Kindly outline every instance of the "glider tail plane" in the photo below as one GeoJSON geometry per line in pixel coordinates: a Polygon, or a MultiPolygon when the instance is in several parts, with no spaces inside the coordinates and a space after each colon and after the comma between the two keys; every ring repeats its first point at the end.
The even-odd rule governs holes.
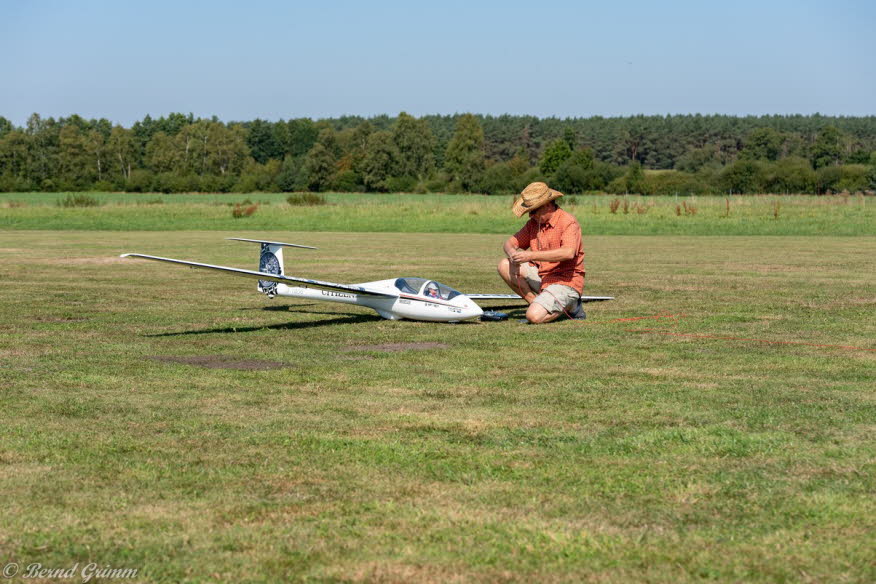
{"type": "MultiPolygon", "coordinates": [[[[281,275],[285,275],[283,259],[283,247],[291,247],[309,249],[317,249],[314,247],[287,243],[270,241],[240,238],[226,238],[230,240],[241,241],[260,244],[260,255],[258,268],[258,272],[281,275]]],[[[258,280],[258,291],[264,293],[271,299],[276,293],[278,283],[276,282],[265,280],[258,280]]]]}

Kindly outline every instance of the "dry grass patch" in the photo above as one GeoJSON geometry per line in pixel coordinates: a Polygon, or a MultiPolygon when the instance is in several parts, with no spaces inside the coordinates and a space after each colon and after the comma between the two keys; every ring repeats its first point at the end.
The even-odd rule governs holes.
{"type": "Polygon", "coordinates": [[[358,351],[369,351],[390,353],[411,350],[430,350],[451,348],[449,344],[438,342],[421,342],[417,343],[409,342],[401,343],[384,343],[365,345],[353,345],[346,347],[340,350],[347,352],[358,351]]]}
{"type": "Polygon", "coordinates": [[[276,361],[261,360],[255,359],[243,359],[234,356],[218,355],[207,355],[205,356],[151,356],[150,359],[161,362],[168,363],[173,363],[197,366],[214,369],[223,369],[244,370],[248,371],[280,369],[292,366],[288,364],[276,361]]]}

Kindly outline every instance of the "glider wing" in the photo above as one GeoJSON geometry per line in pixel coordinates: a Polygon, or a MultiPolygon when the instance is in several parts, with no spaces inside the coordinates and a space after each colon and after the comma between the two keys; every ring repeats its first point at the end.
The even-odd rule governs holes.
{"type": "Polygon", "coordinates": [[[232,240],[246,242],[265,244],[277,246],[293,247],[297,248],[310,249],[317,249],[316,247],[308,246],[304,245],[262,240],[242,238],[230,237],[225,240],[232,240]]]}
{"type": "Polygon", "coordinates": [[[394,298],[399,295],[371,289],[356,285],[348,285],[276,274],[265,273],[257,271],[193,262],[182,260],[132,253],[121,255],[120,257],[132,257],[187,266],[197,269],[213,270],[251,279],[266,280],[294,286],[303,286],[321,289],[337,291],[367,296],[394,298]]]}
{"type": "MultiPolygon", "coordinates": [[[[465,295],[474,300],[507,299],[514,299],[523,300],[520,296],[516,294],[467,294],[465,295]]],[[[582,296],[581,298],[582,302],[589,302],[613,300],[615,297],[603,296],[582,296]]]]}

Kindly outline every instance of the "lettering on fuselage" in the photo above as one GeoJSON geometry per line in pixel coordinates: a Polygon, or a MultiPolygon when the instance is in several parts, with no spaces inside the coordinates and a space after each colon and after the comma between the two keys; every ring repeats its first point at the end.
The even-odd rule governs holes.
{"type": "Polygon", "coordinates": [[[399,304],[407,304],[407,305],[411,304],[411,301],[408,299],[399,298],[399,304]]]}
{"type": "Polygon", "coordinates": [[[342,298],[350,299],[354,299],[356,295],[345,293],[332,291],[322,290],[321,293],[324,296],[342,298]]]}

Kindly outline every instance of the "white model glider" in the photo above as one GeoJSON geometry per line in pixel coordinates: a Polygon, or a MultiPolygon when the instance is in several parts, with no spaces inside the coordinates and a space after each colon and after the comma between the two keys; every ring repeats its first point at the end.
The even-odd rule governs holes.
{"type": "MultiPolygon", "coordinates": [[[[124,254],[120,257],[133,257],[188,266],[192,268],[212,270],[258,280],[257,290],[270,298],[280,296],[359,305],[373,309],[383,318],[391,320],[404,319],[443,322],[455,322],[482,316],[483,310],[474,301],[493,299],[522,300],[518,294],[465,294],[432,280],[414,277],[402,277],[358,284],[342,284],[285,275],[283,264],[283,247],[311,249],[315,247],[280,242],[238,238],[227,239],[261,244],[261,250],[258,271],[235,268],[134,253],[124,254]]],[[[606,296],[584,296],[581,301],[597,301],[614,299],[606,296]]]]}

